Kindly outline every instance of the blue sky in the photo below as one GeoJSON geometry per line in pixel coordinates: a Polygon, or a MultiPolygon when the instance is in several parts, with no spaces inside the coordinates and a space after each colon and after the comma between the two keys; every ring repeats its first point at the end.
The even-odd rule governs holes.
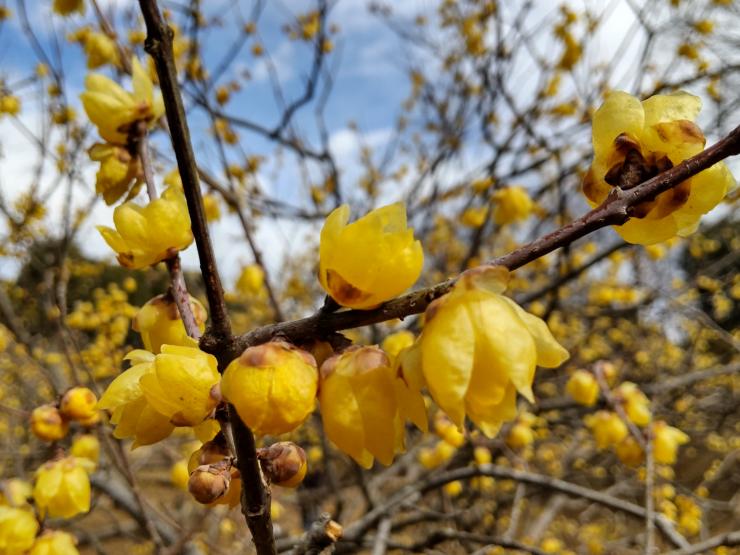
{"type": "MultiPolygon", "coordinates": [[[[355,122],[365,143],[382,149],[400,112],[400,104],[410,91],[407,67],[424,62],[379,18],[368,11],[368,0],[340,0],[334,3],[328,21],[339,26],[339,32],[332,36],[334,51],[326,60],[334,75],[333,89],[325,111],[331,149],[348,185],[359,172],[357,134],[348,128],[348,122],[355,122]]],[[[275,102],[265,58],[254,58],[249,49],[257,39],[266,48],[288,102],[300,92],[311,61],[310,46],[300,41],[288,41],[280,28],[315,4],[306,0],[266,0],[258,22],[258,35],[247,43],[220,82],[225,82],[247,70],[252,76],[224,110],[228,113],[243,116],[271,128],[281,113],[275,102]]],[[[628,87],[631,59],[640,47],[640,36],[633,37],[633,47],[618,61],[611,58],[635,20],[626,2],[597,0],[586,3],[610,14],[596,37],[595,49],[587,55],[617,64],[614,86],[628,87]]],[[[16,122],[0,119],[0,186],[7,197],[12,198],[27,187],[34,171],[35,153],[33,142],[25,139],[16,122]]],[[[206,1],[206,16],[215,23],[203,36],[206,66],[211,67],[240,33],[244,22],[249,21],[252,2],[206,1]]],[[[14,17],[0,26],[0,75],[10,86],[30,76],[38,59],[20,26],[16,6],[11,1],[14,17]]],[[[257,231],[270,267],[279,268],[284,257],[314,241],[320,224],[309,225],[263,219],[257,231]]],[[[90,9],[84,19],[78,16],[65,20],[51,15],[51,0],[27,0],[31,25],[47,53],[55,53],[55,37],[61,37],[90,19],[90,9]]],[[[297,166],[288,155],[279,170],[269,162],[260,173],[260,185],[270,195],[298,205],[309,203],[306,192],[296,193],[300,174],[297,166]]],[[[223,248],[224,272],[227,283],[235,278],[241,265],[252,261],[236,223],[230,220],[212,226],[217,250],[223,248]]],[[[62,40],[59,44],[69,100],[84,119],[78,100],[87,71],[80,47],[62,40]]],[[[95,224],[111,225],[112,209],[98,202],[83,232],[83,248],[90,256],[112,258],[110,251],[94,229],[95,224]]],[[[190,122],[199,163],[216,171],[219,165],[213,141],[208,140],[208,123],[204,116],[192,115],[190,122]]],[[[433,18],[437,0],[406,0],[394,2],[395,20],[409,23],[419,12],[433,18]]],[[[20,121],[34,132],[39,128],[39,85],[32,84],[21,89],[24,108],[20,121]]],[[[272,156],[275,146],[253,133],[241,132],[244,153],[272,156]]],[[[297,114],[295,120],[309,141],[317,139],[312,105],[297,114]]],[[[476,170],[477,147],[471,145],[462,157],[463,162],[452,170],[451,180],[476,170]]],[[[524,96],[531,87],[531,70],[525,62],[510,77],[524,96]]],[[[133,0],[105,0],[100,3],[106,13],[120,14],[137,5],[133,0]]],[[[548,0],[539,0],[534,4],[544,19],[558,8],[548,0]]],[[[63,195],[57,194],[49,199],[48,208],[56,222],[63,195]]],[[[82,170],[87,192],[94,186],[94,166],[82,170]]],[[[184,261],[192,267],[197,263],[194,247],[185,252],[184,261]]],[[[541,34],[542,49],[552,44],[550,32],[541,34]]],[[[49,166],[40,181],[47,186],[54,173],[49,166]]],[[[398,200],[402,193],[395,190],[383,201],[398,200]]],[[[229,158],[239,161],[242,155],[241,151],[230,150],[229,158]]],[[[161,131],[154,142],[165,147],[161,131]]],[[[115,21],[118,29],[128,29],[119,18],[115,21]]],[[[0,275],[13,274],[6,263],[0,275]]],[[[79,189],[79,199],[85,198],[85,190],[79,189]]],[[[175,10],[177,3],[162,2],[175,10]]]]}

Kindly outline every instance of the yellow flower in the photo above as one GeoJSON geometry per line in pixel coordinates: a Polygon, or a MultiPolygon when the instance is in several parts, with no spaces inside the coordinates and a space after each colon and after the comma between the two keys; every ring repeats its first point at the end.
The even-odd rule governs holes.
{"type": "Polygon", "coordinates": [[[92,123],[97,127],[102,138],[111,143],[125,145],[128,140],[128,133],[137,121],[144,121],[151,126],[165,112],[161,95],[154,96],[152,83],[137,59],[132,58],[132,77],[133,93],[129,93],[114,81],[107,77],[97,73],[89,74],[85,80],[86,91],[79,95],[85,110],[92,123]]]}
{"type": "Polygon", "coordinates": [[[234,405],[242,421],[258,435],[278,435],[289,432],[301,425],[314,409],[318,380],[318,373],[315,360],[309,353],[283,341],[274,341],[246,349],[240,357],[231,362],[225,371],[221,383],[221,392],[224,398],[234,405]]]}
{"type": "Polygon", "coordinates": [[[21,105],[20,101],[17,96],[11,95],[3,95],[0,99],[0,114],[17,115],[20,111],[21,105]]]}
{"type": "Polygon", "coordinates": [[[65,419],[83,421],[89,420],[95,417],[97,411],[96,409],[97,399],[95,395],[89,388],[78,386],[70,389],[63,395],[60,404],[60,412],[65,419]]]}
{"type": "Polygon", "coordinates": [[[641,447],[635,439],[631,436],[627,436],[623,441],[616,445],[615,451],[617,456],[621,462],[630,467],[637,467],[644,461],[644,453],[641,447]]]}
{"type": "MultiPolygon", "coordinates": [[[[181,318],[176,303],[170,294],[163,294],[155,297],[147,302],[139,311],[133,319],[132,328],[140,334],[146,350],[158,354],[163,344],[197,347],[197,342],[188,336],[181,318]]],[[[205,308],[199,301],[191,296],[190,303],[196,322],[200,330],[204,332],[207,315],[205,308]]]]}
{"type": "Polygon", "coordinates": [[[569,357],[567,351],[557,343],[542,320],[526,312],[512,301],[500,294],[505,290],[508,273],[503,267],[482,267],[463,274],[451,292],[434,302],[427,308],[425,325],[419,341],[423,374],[432,398],[459,428],[463,427],[466,414],[488,436],[495,435],[503,421],[510,420],[516,415],[516,391],[533,402],[532,385],[536,366],[557,367],[569,357]]]}
{"type": "Polygon", "coordinates": [[[381,346],[383,351],[385,351],[391,359],[396,358],[402,350],[412,346],[414,342],[414,334],[410,331],[406,330],[402,330],[395,333],[388,335],[383,341],[381,346]]]}
{"type": "Polygon", "coordinates": [[[53,5],[53,11],[60,15],[67,16],[75,12],[82,14],[85,12],[85,4],[84,0],[54,0],[53,5]]]}
{"type": "Polygon", "coordinates": [[[107,35],[101,32],[90,32],[86,34],[83,43],[83,48],[87,57],[87,69],[95,69],[107,64],[118,65],[119,61],[118,51],[115,42],[107,35]]]}
{"type": "Polygon", "coordinates": [[[153,370],[142,375],[139,382],[146,401],[155,410],[166,417],[176,426],[195,426],[203,422],[218,404],[219,396],[213,389],[220,381],[216,358],[196,348],[182,346],[162,345],[161,352],[154,357],[153,370]]]}
{"type": "Polygon", "coordinates": [[[637,385],[631,382],[623,382],[615,391],[616,397],[623,403],[625,411],[630,421],[639,426],[646,426],[650,420],[650,402],[637,385]]]}
{"type": "Polygon", "coordinates": [[[221,215],[218,199],[215,195],[211,194],[207,194],[203,196],[204,209],[206,217],[208,222],[218,221],[220,219],[221,215]]]}
{"type": "Polygon", "coordinates": [[[123,358],[131,361],[133,365],[113,380],[106,390],[98,403],[98,408],[112,411],[110,422],[116,426],[112,436],[120,439],[134,437],[133,447],[152,444],[160,441],[170,435],[174,427],[166,416],[156,411],[147,401],[141,389],[139,381],[143,375],[153,372],[155,354],[142,350],[134,350],[123,358]]]}
{"type": "Polygon", "coordinates": [[[533,209],[534,205],[527,191],[523,187],[517,186],[513,186],[497,190],[493,195],[492,199],[495,204],[493,216],[496,224],[502,225],[524,220],[529,217],[533,209]]]}
{"type": "Polygon", "coordinates": [[[88,474],[83,463],[75,457],[68,457],[58,460],[47,462],[36,471],[36,481],[33,494],[36,506],[39,512],[43,516],[47,515],[52,518],[70,518],[78,514],[88,512],[90,508],[91,489],[88,474]]]}
{"type": "Polygon", "coordinates": [[[463,213],[460,219],[460,222],[467,227],[476,228],[480,227],[485,223],[488,212],[488,208],[484,205],[479,207],[471,207],[466,209],[463,213]]]}
{"type": "Polygon", "coordinates": [[[94,161],[100,162],[100,167],[96,175],[96,193],[102,195],[107,205],[112,205],[130,190],[129,198],[135,196],[143,182],[142,177],[141,166],[138,157],[132,156],[125,147],[107,143],[103,144],[97,143],[88,150],[89,157],[94,161]]]}
{"type": "Polygon", "coordinates": [[[84,434],[74,438],[70,451],[71,455],[78,458],[87,460],[91,462],[93,468],[97,467],[99,461],[100,447],[99,441],[94,435],[88,434],[84,434]]]}
{"type": "Polygon", "coordinates": [[[160,198],[143,207],[131,202],[127,202],[115,208],[113,217],[115,229],[105,226],[96,227],[111,248],[118,253],[117,259],[121,265],[134,269],[144,268],[173,256],[179,251],[188,247],[193,240],[187,206],[183,193],[169,187],[160,198]]]}
{"type": "Polygon", "coordinates": [[[474,456],[475,463],[479,465],[490,464],[492,460],[492,455],[490,449],[482,446],[474,447],[473,457],[474,456]]]}
{"type": "Polygon", "coordinates": [[[534,433],[532,429],[527,422],[517,421],[511,428],[507,437],[506,438],[506,444],[513,449],[521,449],[530,445],[534,442],[535,438],[534,433]]]}
{"type": "Polygon", "coordinates": [[[30,420],[32,433],[40,439],[48,441],[56,441],[63,438],[67,434],[69,426],[67,421],[63,419],[57,407],[51,404],[47,404],[36,408],[32,411],[30,420]]]}
{"type": "Polygon", "coordinates": [[[599,449],[605,449],[618,444],[624,440],[628,434],[628,430],[626,425],[617,414],[603,410],[593,414],[588,415],[584,420],[586,425],[591,431],[599,449]]]}
{"type": "Polygon", "coordinates": [[[12,507],[0,506],[0,553],[7,555],[23,555],[33,545],[39,525],[32,511],[12,507]]]}
{"type": "MultiPolygon", "coordinates": [[[[628,189],[702,151],[705,144],[704,135],[693,121],[700,111],[701,103],[699,98],[684,92],[667,95],[656,95],[642,102],[626,93],[615,91],[607,95],[605,102],[596,112],[593,119],[593,134],[594,160],[583,182],[583,191],[592,207],[603,202],[613,187],[628,189]]],[[[687,236],[697,228],[701,215],[707,213],[719,203],[734,180],[725,164],[721,162],[661,194],[655,199],[638,205],[629,221],[615,229],[626,241],[646,245],[664,241],[676,235],[687,236]]]]}
{"type": "Polygon", "coordinates": [[[340,206],[328,216],[321,233],[319,271],[319,279],[324,290],[342,306],[361,309],[371,308],[398,295],[413,285],[422,270],[423,256],[421,244],[413,238],[413,229],[407,228],[405,208],[401,203],[395,203],[372,211],[358,220],[348,225],[350,210],[348,205],[340,206]]]}
{"type": "Polygon", "coordinates": [[[252,264],[244,267],[237,281],[236,286],[241,293],[245,295],[257,295],[263,291],[264,281],[264,270],[257,264],[252,264]]]}
{"type": "Polygon", "coordinates": [[[593,374],[585,370],[576,370],[570,377],[566,385],[566,391],[576,402],[585,406],[593,406],[599,398],[599,386],[593,374]]]}
{"type": "Polygon", "coordinates": [[[657,463],[673,465],[676,461],[677,450],[679,446],[689,442],[689,436],[679,429],[669,426],[665,421],[658,421],[654,423],[652,430],[654,456],[657,463]]]}
{"type": "Polygon", "coordinates": [[[363,467],[371,468],[374,456],[384,465],[391,465],[395,452],[403,446],[403,424],[397,413],[393,376],[387,355],[376,346],[362,347],[354,346],[326,360],[321,368],[321,384],[319,390],[319,398],[324,429],[327,436],[338,448],[349,455],[363,467]]]}
{"type": "Polygon", "coordinates": [[[17,478],[13,478],[4,480],[0,483],[0,506],[4,505],[12,507],[22,507],[27,505],[28,499],[32,497],[32,485],[24,480],[17,478]]]}
{"type": "Polygon", "coordinates": [[[37,539],[28,555],[80,555],[76,547],[76,538],[71,534],[61,531],[47,531],[37,539]]]}
{"type": "Polygon", "coordinates": [[[170,476],[172,484],[179,489],[187,491],[188,487],[189,474],[187,461],[181,460],[176,462],[171,466],[170,476]]]}

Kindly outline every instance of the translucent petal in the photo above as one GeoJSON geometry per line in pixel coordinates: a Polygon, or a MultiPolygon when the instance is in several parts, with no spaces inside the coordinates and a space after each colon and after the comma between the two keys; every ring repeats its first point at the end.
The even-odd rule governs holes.
{"type": "Polygon", "coordinates": [[[626,133],[635,138],[639,138],[642,132],[645,121],[643,106],[638,99],[622,91],[612,91],[607,94],[604,103],[594,112],[592,133],[594,150],[596,157],[605,157],[613,148],[614,141],[621,133],[626,133]]]}
{"type": "Polygon", "coordinates": [[[512,300],[506,297],[502,297],[516,313],[525,325],[535,342],[537,353],[537,365],[548,368],[555,368],[559,366],[569,358],[569,352],[557,342],[544,321],[536,316],[527,312],[512,300]]]}
{"type": "Polygon", "coordinates": [[[458,427],[462,427],[465,415],[464,398],[468,388],[473,370],[475,351],[475,331],[468,312],[465,307],[452,299],[442,305],[432,317],[427,319],[422,335],[421,346],[423,374],[430,392],[434,400],[458,427]]]}

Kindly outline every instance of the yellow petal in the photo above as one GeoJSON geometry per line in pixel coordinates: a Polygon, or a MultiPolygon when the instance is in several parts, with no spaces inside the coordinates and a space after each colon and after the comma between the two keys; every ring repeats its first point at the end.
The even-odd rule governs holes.
{"type": "Polygon", "coordinates": [[[612,91],[607,94],[604,102],[594,114],[592,131],[594,151],[597,158],[604,157],[611,151],[615,138],[625,132],[635,138],[640,138],[645,122],[645,117],[643,106],[638,99],[622,91],[612,91]]]}
{"type": "MultiPolygon", "coordinates": [[[[465,415],[464,398],[468,388],[473,370],[475,350],[475,331],[467,310],[452,299],[443,299],[432,319],[428,315],[422,335],[421,347],[423,374],[433,399],[458,427],[462,428],[465,415]]],[[[434,303],[428,311],[434,308],[434,303]]]]}

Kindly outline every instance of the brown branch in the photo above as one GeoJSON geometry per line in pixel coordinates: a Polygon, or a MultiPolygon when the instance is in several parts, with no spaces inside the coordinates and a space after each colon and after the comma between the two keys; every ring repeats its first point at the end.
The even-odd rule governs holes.
{"type": "Polygon", "coordinates": [[[695,555],[705,553],[714,548],[722,546],[731,546],[740,545],[740,531],[735,531],[717,535],[706,540],[686,547],[665,553],[664,555],[695,555]]]}
{"type": "MultiPolygon", "coordinates": [[[[489,265],[501,265],[513,270],[604,227],[624,224],[636,206],[651,199],[726,158],[740,153],[740,125],[727,136],[697,155],[627,191],[615,188],[602,204],[576,220],[505,255],[488,262],[489,265]]],[[[456,282],[456,277],[431,287],[413,292],[387,302],[373,310],[349,310],[331,313],[321,311],[304,319],[260,327],[236,338],[230,351],[233,359],[247,347],[265,342],[276,336],[282,336],[291,341],[296,342],[308,338],[325,336],[333,332],[422,313],[432,301],[448,292],[456,282]]]]}
{"type": "MultiPolygon", "coordinates": [[[[234,358],[226,347],[232,345],[231,328],[215,257],[209,234],[198,178],[198,171],[193,151],[175,66],[172,45],[173,33],[161,16],[156,0],[140,0],[140,6],[147,29],[145,48],[154,60],[162,91],[173,148],[175,153],[191,220],[191,225],[196,243],[209,306],[211,323],[201,340],[202,350],[215,354],[219,361],[219,368],[222,372],[228,363],[234,358]]],[[[242,510],[253,537],[258,554],[272,555],[276,552],[270,513],[270,492],[264,485],[256,456],[254,437],[250,429],[246,427],[232,408],[229,412],[237,453],[237,463],[242,479],[242,510]]]]}
{"type": "MultiPolygon", "coordinates": [[[[646,510],[641,506],[605,493],[552,477],[491,464],[485,464],[472,467],[459,468],[421,480],[404,488],[383,504],[369,512],[357,521],[346,527],[342,541],[358,542],[365,533],[391,510],[405,501],[437,489],[448,483],[458,480],[467,480],[479,476],[488,476],[500,479],[506,479],[560,492],[572,497],[583,498],[611,509],[642,519],[646,518],[646,510]]],[[[677,547],[689,547],[687,540],[677,532],[670,521],[661,514],[655,514],[652,519],[668,541],[677,547]]]]}
{"type": "Polygon", "coordinates": [[[198,340],[202,335],[195,318],[181,265],[181,260],[179,255],[170,258],[165,261],[171,278],[171,286],[170,290],[177,306],[188,336],[198,340]]]}
{"type": "Polygon", "coordinates": [[[139,4],[147,27],[146,51],[154,60],[164,101],[173,147],[191,219],[191,224],[196,243],[209,306],[211,323],[206,335],[210,335],[219,343],[230,337],[231,330],[222,287],[211,242],[198,180],[198,172],[192,147],[176,70],[172,48],[173,33],[161,16],[156,0],[140,0],[139,4]]]}
{"type": "Polygon", "coordinates": [[[242,482],[241,509],[252,535],[258,555],[273,555],[277,554],[273,533],[270,509],[271,499],[271,492],[264,482],[256,453],[256,446],[254,437],[250,429],[242,422],[233,406],[229,405],[230,420],[235,442],[237,461],[237,466],[240,471],[242,482]]]}

